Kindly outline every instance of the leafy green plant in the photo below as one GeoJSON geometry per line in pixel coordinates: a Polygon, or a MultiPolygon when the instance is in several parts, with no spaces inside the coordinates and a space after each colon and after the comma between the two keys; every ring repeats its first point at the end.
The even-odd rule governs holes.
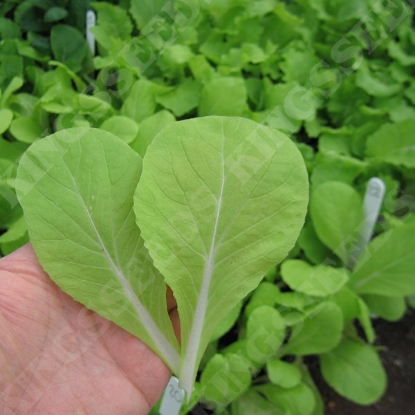
{"type": "Polygon", "coordinates": [[[171,368],[180,378],[180,383],[190,397],[201,358],[216,327],[238,302],[257,286],[267,269],[284,258],[294,244],[303,224],[308,198],[308,181],[302,157],[294,144],[284,135],[248,120],[237,118],[207,117],[169,125],[156,136],[146,154],[140,181],[141,157],[113,135],[95,130],[66,130],[34,143],[21,159],[16,182],[16,189],[28,225],[31,242],[43,267],[59,285],[76,299],[143,339],[171,368]],[[165,297],[166,289],[163,279],[152,265],[152,261],[174,293],[178,306],[181,323],[181,361],[178,352],[179,348],[169,321],[165,297]],[[136,227],[132,209],[133,195],[137,223],[136,227]],[[65,230],[73,226],[71,235],[65,230]],[[261,215],[251,216],[260,209],[261,215]]]}
{"type": "MultiPolygon", "coordinates": [[[[83,91],[87,86],[75,72],[81,72],[84,77],[89,71],[87,45],[83,34],[85,25],[81,21],[80,30],[75,29],[76,21],[73,9],[75,1],[4,1],[0,7],[0,164],[0,231],[0,250],[2,255],[9,253],[29,240],[22,212],[15,195],[14,184],[18,161],[31,142],[54,131],[54,124],[60,124],[56,118],[60,115],[72,113],[72,100],[77,91],[83,91]]],[[[86,7],[87,2],[81,2],[78,6],[86,7]]]]}
{"type": "MultiPolygon", "coordinates": [[[[182,124],[175,121],[210,116],[242,117],[287,134],[303,156],[310,182],[310,205],[298,241],[279,267],[272,260],[257,266],[241,265],[260,285],[233,306],[216,329],[204,327],[195,361],[202,360],[190,404],[182,406],[184,415],[199,401],[214,412],[227,414],[278,413],[323,415],[324,406],[308,369],[309,357],[317,356],[325,380],[340,394],[357,403],[368,405],[381,397],[387,382],[378,354],[371,318],[375,316],[397,322],[414,302],[414,262],[411,235],[415,221],[414,147],[413,125],[415,103],[412,50],[414,46],[413,1],[371,1],[327,2],[314,0],[290,1],[160,1],[134,0],[90,3],[97,14],[96,36],[98,54],[93,60],[95,72],[91,72],[82,51],[87,43],[72,48],[73,55],[62,54],[61,44],[52,42],[66,37],[57,26],[82,29],[73,18],[74,2],[64,4],[68,17],[43,25],[40,32],[23,28],[16,4],[7,0],[0,7],[0,90],[0,250],[5,255],[28,240],[26,223],[15,194],[17,162],[32,142],[36,145],[52,133],[64,134],[71,127],[100,128],[99,137],[111,132],[122,140],[126,159],[140,160],[129,153],[129,147],[150,163],[145,161],[140,193],[135,195],[137,213],[154,215],[154,228],[163,238],[150,228],[151,220],[138,219],[145,243],[154,261],[153,271],[161,266],[169,284],[176,285],[187,316],[193,315],[201,290],[180,287],[180,277],[185,282],[191,269],[200,283],[203,261],[178,264],[173,261],[181,246],[179,234],[188,242],[188,249],[201,247],[185,209],[190,207],[202,216],[195,216],[202,229],[208,214],[215,211],[214,199],[205,191],[193,191],[199,182],[168,174],[155,138],[165,126],[175,132],[182,124]],[[370,178],[379,177],[386,184],[386,194],[371,243],[362,249],[363,197],[370,178]],[[185,201],[172,192],[175,177],[188,193],[185,201]],[[153,192],[152,184],[159,183],[157,200],[145,200],[146,188],[153,192]],[[171,223],[155,214],[168,206],[174,214],[171,223]],[[160,166],[155,183],[151,178],[152,164],[160,166]],[[163,190],[174,199],[164,202],[163,190]],[[39,40],[51,49],[38,47],[39,40]]],[[[267,153],[241,146],[243,161],[239,177],[248,177],[267,153]]],[[[192,162],[202,169],[204,152],[210,163],[214,146],[191,152],[192,162]]],[[[179,151],[176,133],[166,145],[174,154],[180,168],[188,163],[179,151]]],[[[43,19],[49,11],[37,1],[29,3],[43,19]]],[[[192,319],[188,317],[183,337],[188,344],[191,337],[192,319]]],[[[129,320],[118,323],[140,325],[141,317],[129,320]]],[[[216,183],[213,179],[197,187],[203,190],[216,183]]],[[[129,191],[131,203],[139,177],[129,191]]],[[[187,347],[182,347],[182,362],[187,361],[187,347]]],[[[42,155],[42,166],[52,165],[46,156],[42,155]]],[[[178,353],[174,338],[167,341],[178,353]]],[[[112,309],[124,303],[122,295],[112,309]]],[[[250,216],[255,219],[261,211],[260,207],[250,216]]],[[[207,234],[201,232],[200,241],[208,240],[207,234]]],[[[150,343],[152,335],[143,329],[150,343]]]]}
{"type": "Polygon", "coordinates": [[[26,0],[21,2],[17,2],[12,0],[6,0],[0,7],[0,29],[3,39],[18,39],[20,36],[29,42],[30,46],[34,48],[40,53],[50,54],[52,52],[56,60],[60,60],[64,49],[66,54],[74,55],[76,52],[81,62],[86,55],[86,48],[84,48],[83,35],[86,25],[86,12],[88,8],[89,1],[69,0],[26,0]]]}

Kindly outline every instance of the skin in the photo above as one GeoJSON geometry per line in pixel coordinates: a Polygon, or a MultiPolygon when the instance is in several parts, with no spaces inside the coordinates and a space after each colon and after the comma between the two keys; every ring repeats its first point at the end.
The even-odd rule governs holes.
{"type": "MultiPolygon", "coordinates": [[[[107,415],[147,414],[160,397],[171,375],[169,369],[152,351],[137,338],[86,308],[61,291],[42,269],[38,262],[31,246],[28,244],[0,260],[0,413],[4,415],[70,415],[107,415]]],[[[169,290],[167,296],[167,304],[176,335],[179,331],[179,322],[175,301],[169,290]]]]}

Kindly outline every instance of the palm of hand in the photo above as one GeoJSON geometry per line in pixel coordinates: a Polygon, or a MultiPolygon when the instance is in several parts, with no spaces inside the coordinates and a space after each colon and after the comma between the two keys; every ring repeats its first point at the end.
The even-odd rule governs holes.
{"type": "Polygon", "coordinates": [[[27,245],[0,261],[0,385],[0,413],[5,414],[21,415],[74,414],[102,415],[109,414],[147,414],[161,394],[170,376],[169,370],[155,354],[138,339],[76,302],[58,288],[41,268],[30,245],[27,245]]]}

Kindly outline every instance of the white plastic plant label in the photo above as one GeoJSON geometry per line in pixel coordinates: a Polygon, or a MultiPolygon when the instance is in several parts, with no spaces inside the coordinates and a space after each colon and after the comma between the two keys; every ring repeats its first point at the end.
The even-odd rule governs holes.
{"type": "Polygon", "coordinates": [[[364,225],[361,233],[364,243],[366,248],[372,237],[375,225],[377,221],[379,214],[383,201],[386,189],[384,182],[378,178],[372,178],[369,182],[365,195],[363,207],[364,211],[364,225]]]}
{"type": "Polygon", "coordinates": [[[356,247],[356,251],[354,257],[355,262],[360,256],[369,243],[372,237],[373,233],[385,195],[386,187],[384,183],[381,179],[375,177],[369,180],[367,189],[365,195],[363,204],[364,218],[364,222],[361,229],[359,240],[356,247]]]}
{"type": "Polygon", "coordinates": [[[95,38],[94,34],[89,30],[96,25],[96,15],[94,11],[92,10],[88,10],[86,14],[86,39],[90,50],[93,56],[95,56],[95,38]]]}
{"type": "Polygon", "coordinates": [[[164,393],[159,411],[159,415],[178,415],[180,411],[184,397],[184,391],[178,387],[178,379],[172,376],[166,388],[164,393]]]}

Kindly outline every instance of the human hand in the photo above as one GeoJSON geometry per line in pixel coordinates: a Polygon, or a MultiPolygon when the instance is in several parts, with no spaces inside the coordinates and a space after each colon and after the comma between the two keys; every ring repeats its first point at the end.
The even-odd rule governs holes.
{"type": "MultiPolygon", "coordinates": [[[[169,369],[147,346],[134,336],[76,302],[58,287],[41,268],[30,244],[28,244],[0,260],[0,413],[4,415],[64,415],[69,414],[86,415],[127,414],[146,415],[162,393],[171,375],[169,369]]],[[[180,330],[175,301],[170,291],[167,296],[167,304],[176,333],[180,330]]]]}

